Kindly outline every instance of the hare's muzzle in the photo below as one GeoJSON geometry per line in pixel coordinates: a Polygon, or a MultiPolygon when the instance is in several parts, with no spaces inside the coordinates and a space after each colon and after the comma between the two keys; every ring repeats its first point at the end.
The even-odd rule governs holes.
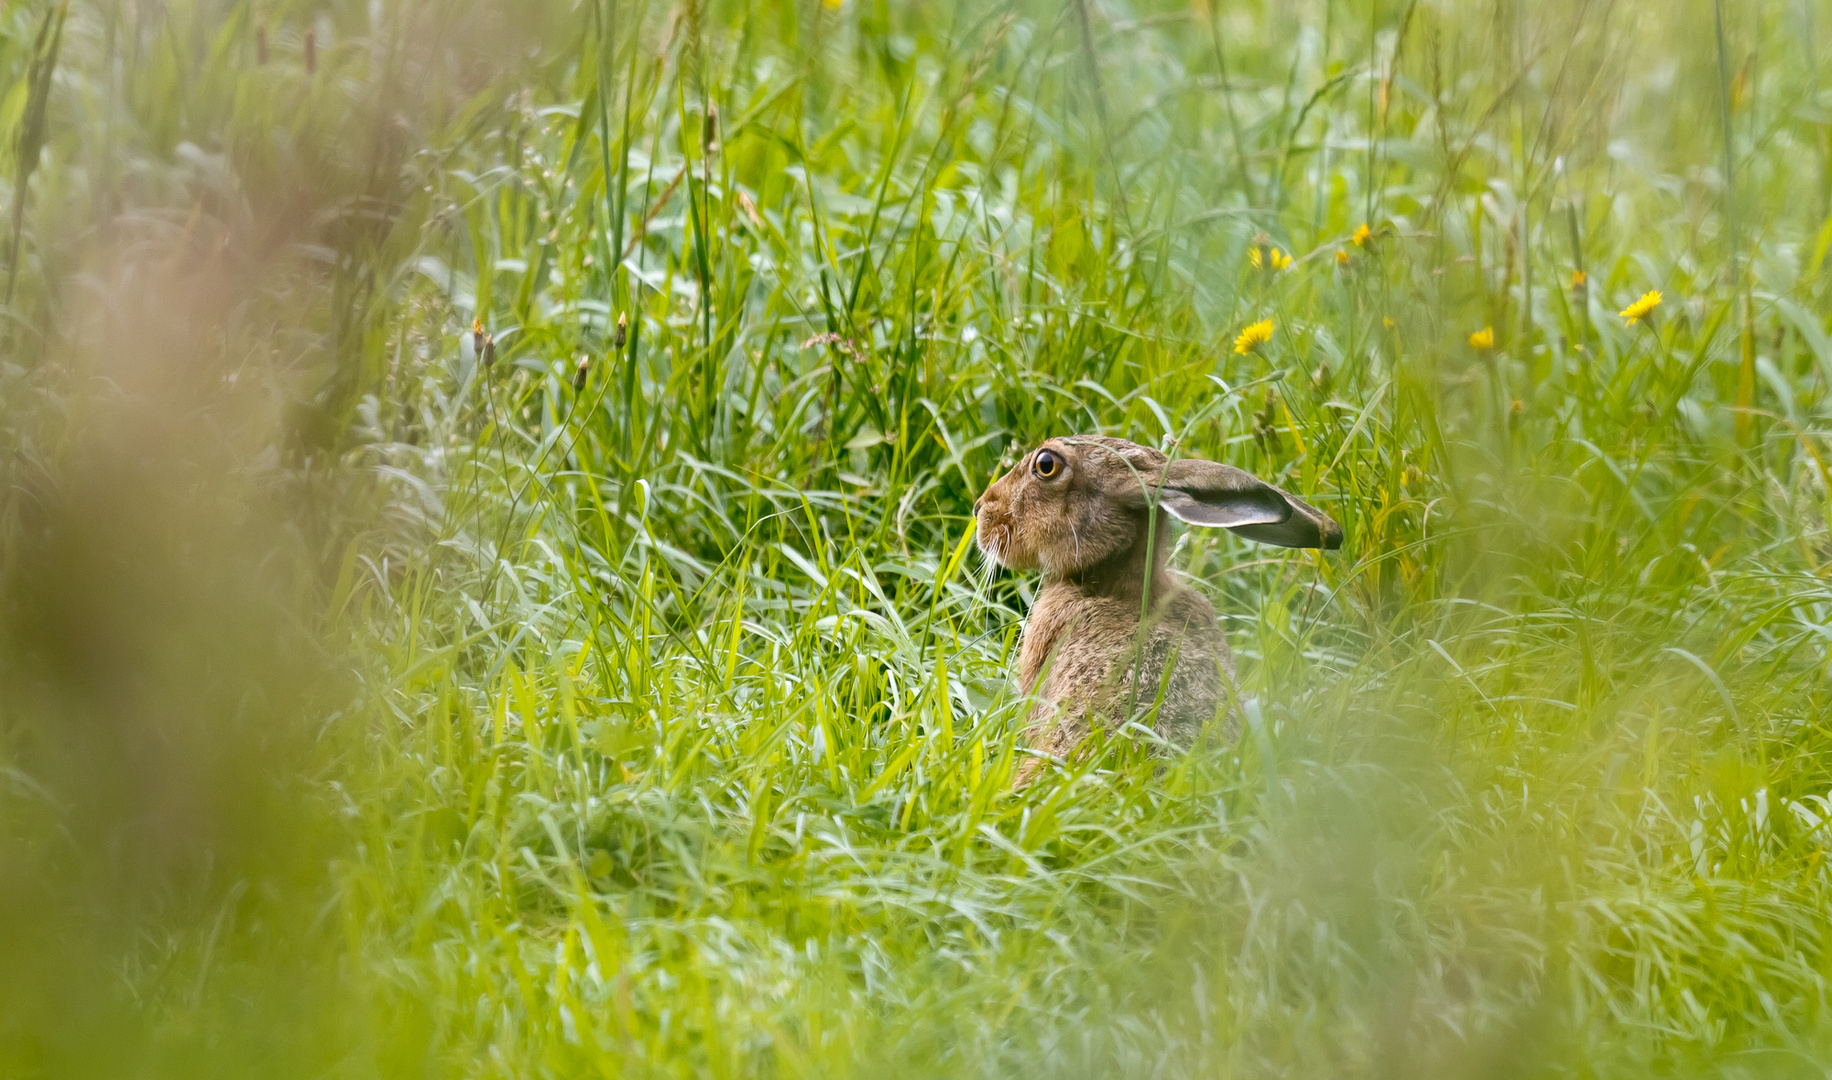
{"type": "Polygon", "coordinates": [[[973,503],[973,513],[976,520],[976,543],[982,552],[1004,566],[1010,539],[1010,517],[1007,505],[990,489],[973,503]]]}

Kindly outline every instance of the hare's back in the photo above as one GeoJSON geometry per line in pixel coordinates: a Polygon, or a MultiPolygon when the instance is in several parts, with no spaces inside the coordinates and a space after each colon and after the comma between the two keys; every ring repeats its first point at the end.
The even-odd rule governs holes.
{"type": "Polygon", "coordinates": [[[1151,680],[1140,688],[1151,695],[1142,700],[1153,701],[1160,686],[1164,689],[1154,729],[1171,741],[1187,745],[1224,704],[1224,685],[1234,679],[1233,661],[1213,607],[1202,594],[1181,586],[1164,600],[1145,643],[1141,675],[1151,680]],[[1165,665],[1173,664],[1169,679],[1164,678],[1165,665]]]}
{"type": "Polygon", "coordinates": [[[1021,663],[1026,686],[1033,685],[1040,668],[1045,670],[1041,696],[1057,705],[1066,717],[1120,724],[1159,703],[1153,728],[1171,741],[1187,745],[1222,704],[1224,681],[1234,677],[1231,657],[1213,608],[1201,594],[1177,585],[1157,601],[1142,636],[1136,600],[1076,595],[1043,596],[1034,610],[1021,663]]]}

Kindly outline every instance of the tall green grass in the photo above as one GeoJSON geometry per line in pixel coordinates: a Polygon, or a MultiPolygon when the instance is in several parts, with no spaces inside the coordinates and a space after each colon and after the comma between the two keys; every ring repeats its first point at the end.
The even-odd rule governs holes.
{"type": "Polygon", "coordinates": [[[1832,1062],[1832,733],[1828,733],[1828,248],[1832,246],[1832,103],[1818,71],[1829,15],[1814,1],[1758,2],[911,3],[170,3],[14,5],[0,17],[0,129],[19,132],[0,153],[23,224],[0,366],[0,860],[0,1061],[10,1075],[853,1075],[1808,1076],[1832,1062]],[[1179,538],[1175,566],[1217,603],[1241,666],[1243,736],[1166,762],[1127,729],[1013,793],[1024,703],[1006,679],[1035,580],[995,571],[972,549],[969,505],[1009,454],[1048,435],[1100,431],[1236,464],[1303,494],[1346,526],[1342,553],[1284,552],[1197,530],[1179,538]],[[1617,313],[1651,289],[1663,302],[1634,326],[1617,313]],[[1236,353],[1235,335],[1266,318],[1271,341],[1236,353]],[[63,27],[48,80],[41,27],[63,27]]]}

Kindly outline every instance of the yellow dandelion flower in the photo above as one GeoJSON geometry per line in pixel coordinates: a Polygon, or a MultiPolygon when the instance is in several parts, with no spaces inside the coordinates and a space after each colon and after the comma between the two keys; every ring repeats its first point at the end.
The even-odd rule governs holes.
{"type": "Polygon", "coordinates": [[[1270,341],[1274,328],[1273,320],[1266,319],[1247,326],[1234,340],[1234,353],[1245,354],[1256,351],[1260,346],[1270,341]]]}
{"type": "Polygon", "coordinates": [[[1352,242],[1357,246],[1364,246],[1371,237],[1371,231],[1369,225],[1363,221],[1351,236],[1352,242]]]}
{"type": "Polygon", "coordinates": [[[1383,317],[1383,324],[1385,328],[1392,329],[1396,327],[1395,321],[1390,317],[1383,317]]]}
{"type": "Polygon", "coordinates": [[[1257,244],[1249,249],[1249,261],[1252,268],[1257,270],[1263,268],[1263,261],[1262,250],[1257,244]]]}
{"type": "Polygon", "coordinates": [[[1662,301],[1662,294],[1657,290],[1650,290],[1619,313],[1630,327],[1640,321],[1647,318],[1662,301]]]}
{"type": "Polygon", "coordinates": [[[1346,266],[1349,260],[1349,256],[1346,250],[1339,250],[1335,251],[1335,260],[1339,266],[1346,266]]]}
{"type": "Polygon", "coordinates": [[[1486,327],[1469,335],[1468,342],[1471,347],[1481,350],[1491,349],[1494,345],[1494,333],[1492,327],[1486,327]]]}
{"type": "Polygon", "coordinates": [[[1574,290],[1585,286],[1587,280],[1587,276],[1585,272],[1581,270],[1574,270],[1570,278],[1569,287],[1574,290]]]}
{"type": "Polygon", "coordinates": [[[1270,252],[1270,263],[1273,270],[1278,271],[1287,268],[1291,263],[1291,257],[1279,249],[1273,248],[1270,252]]]}

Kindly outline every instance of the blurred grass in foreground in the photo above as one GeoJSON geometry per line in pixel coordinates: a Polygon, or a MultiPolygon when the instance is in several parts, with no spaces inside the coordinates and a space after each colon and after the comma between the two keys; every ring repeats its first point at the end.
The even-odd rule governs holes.
{"type": "Polygon", "coordinates": [[[1820,87],[1821,3],[1510,3],[698,5],[180,3],[15,5],[0,14],[0,176],[21,224],[0,381],[0,1070],[9,1075],[1819,1075],[1832,1056],[1828,726],[1827,248],[1832,245],[1832,99],[1820,87]],[[1177,562],[1224,612],[1250,701],[1239,745],[1203,748],[1163,772],[1125,735],[1013,795],[1019,704],[1002,678],[1033,581],[990,574],[969,547],[967,507],[1006,451],[1050,434],[1100,430],[1236,463],[1308,495],[1349,530],[1340,556],[1279,552],[1191,532],[1177,562]],[[1617,313],[1653,289],[1662,302],[1633,326],[1617,313]],[[1235,353],[1237,334],[1266,319],[1271,339],[1235,353]]]}

